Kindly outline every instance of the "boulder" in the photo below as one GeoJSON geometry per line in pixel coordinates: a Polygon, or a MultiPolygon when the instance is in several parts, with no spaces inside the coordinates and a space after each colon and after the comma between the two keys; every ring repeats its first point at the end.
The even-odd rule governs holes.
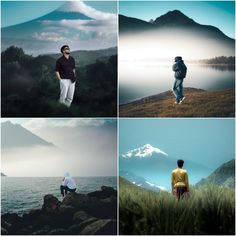
{"type": "Polygon", "coordinates": [[[113,187],[102,186],[101,189],[101,191],[96,191],[89,193],[88,194],[89,197],[93,197],[103,199],[103,198],[107,198],[112,196],[117,197],[117,191],[112,188],[113,187]]]}
{"type": "Polygon", "coordinates": [[[12,224],[9,223],[3,220],[1,220],[1,226],[5,229],[7,230],[11,228],[12,224]]]}
{"type": "Polygon", "coordinates": [[[94,217],[91,217],[78,224],[75,224],[69,227],[68,229],[68,233],[71,234],[76,235],[80,234],[81,231],[88,225],[98,220],[98,219],[94,217]]]}
{"type": "Polygon", "coordinates": [[[45,229],[40,229],[42,230],[38,230],[32,233],[32,235],[48,235],[49,231],[45,229]]]}
{"type": "Polygon", "coordinates": [[[69,206],[65,205],[61,205],[58,209],[59,210],[59,214],[68,215],[66,216],[71,215],[73,215],[76,211],[76,210],[73,206],[67,205],[69,206]]]}
{"type": "Polygon", "coordinates": [[[66,229],[60,228],[56,228],[58,229],[54,229],[49,232],[49,235],[68,235],[68,233],[66,229]]]}
{"type": "Polygon", "coordinates": [[[1,227],[1,235],[8,235],[9,233],[5,228],[1,227]]]}
{"type": "Polygon", "coordinates": [[[1,219],[7,222],[12,224],[13,225],[21,223],[22,221],[21,217],[20,217],[15,213],[6,213],[5,215],[4,213],[1,217],[1,219]]]}
{"type": "Polygon", "coordinates": [[[50,194],[48,194],[44,196],[44,200],[42,208],[42,211],[50,213],[53,213],[57,211],[61,203],[60,202],[56,197],[50,194]]]}
{"type": "Polygon", "coordinates": [[[113,220],[107,219],[100,219],[86,226],[80,233],[82,235],[116,235],[117,233],[117,222],[113,220]]]}
{"type": "Polygon", "coordinates": [[[80,223],[85,220],[86,220],[92,216],[88,215],[85,211],[76,211],[78,212],[74,213],[73,218],[73,222],[76,223],[80,223]]]}
{"type": "Polygon", "coordinates": [[[32,222],[36,220],[40,217],[42,213],[40,209],[35,209],[37,210],[32,210],[28,213],[23,214],[22,218],[23,222],[30,223],[28,222],[32,222]]]}

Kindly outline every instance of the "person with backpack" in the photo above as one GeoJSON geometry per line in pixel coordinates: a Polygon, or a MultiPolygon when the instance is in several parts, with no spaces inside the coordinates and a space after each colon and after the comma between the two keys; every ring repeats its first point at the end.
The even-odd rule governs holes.
{"type": "Polygon", "coordinates": [[[171,182],[172,192],[175,197],[179,200],[184,196],[189,192],[189,187],[188,174],[186,170],[184,169],[183,168],[184,161],[180,159],[181,160],[177,160],[177,162],[178,168],[172,171],[171,178],[171,182]]]}
{"type": "Polygon", "coordinates": [[[187,68],[183,61],[181,56],[177,56],[176,58],[175,56],[175,63],[172,68],[172,70],[176,73],[174,74],[175,78],[175,81],[173,87],[173,92],[176,98],[175,104],[181,104],[185,98],[185,97],[183,94],[183,81],[186,76],[187,70],[187,68]]]}

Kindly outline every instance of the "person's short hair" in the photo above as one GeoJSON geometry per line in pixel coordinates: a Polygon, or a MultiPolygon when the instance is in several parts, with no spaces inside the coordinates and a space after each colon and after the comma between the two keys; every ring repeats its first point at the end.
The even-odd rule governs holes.
{"type": "Polygon", "coordinates": [[[181,56],[176,56],[175,58],[175,62],[176,62],[183,59],[182,58],[181,56]]]}
{"type": "Polygon", "coordinates": [[[62,54],[63,52],[63,51],[66,47],[70,48],[69,47],[68,45],[63,45],[60,50],[62,54]]]}
{"type": "Polygon", "coordinates": [[[177,164],[179,168],[182,168],[184,163],[184,160],[180,159],[178,161],[177,159],[177,164]]]}

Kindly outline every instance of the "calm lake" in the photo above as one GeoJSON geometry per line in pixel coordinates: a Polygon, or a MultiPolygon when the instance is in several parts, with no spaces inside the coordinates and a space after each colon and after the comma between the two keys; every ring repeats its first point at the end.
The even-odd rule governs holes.
{"type": "MultiPolygon", "coordinates": [[[[20,214],[27,212],[32,209],[42,208],[43,200],[44,195],[48,194],[52,194],[60,200],[62,200],[59,189],[63,178],[57,177],[31,177],[33,178],[25,177],[1,177],[1,214],[10,212],[14,212],[20,214]]],[[[110,186],[117,190],[117,177],[76,177],[75,179],[78,187],[77,190],[78,193],[88,193],[93,191],[100,190],[102,185],[110,186]]]]}
{"type": "MultiPolygon", "coordinates": [[[[171,89],[174,81],[174,74],[172,70],[172,65],[156,65],[151,63],[135,62],[134,63],[126,62],[121,61],[119,65],[119,96],[120,104],[122,104],[152,95],[158,94],[166,91],[171,89]]],[[[188,66],[187,76],[184,81],[184,87],[190,87],[202,89],[210,91],[226,89],[230,88],[234,88],[235,84],[235,73],[234,66],[229,67],[227,66],[218,66],[200,65],[186,64],[187,68],[188,66]]]]}

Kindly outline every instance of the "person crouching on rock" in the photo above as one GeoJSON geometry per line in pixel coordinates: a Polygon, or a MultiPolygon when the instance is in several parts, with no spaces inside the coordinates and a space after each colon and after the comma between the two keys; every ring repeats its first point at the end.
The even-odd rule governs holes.
{"type": "Polygon", "coordinates": [[[64,175],[63,182],[62,180],[62,185],[60,186],[60,190],[63,198],[66,194],[68,193],[66,192],[75,192],[76,190],[76,186],[77,188],[75,180],[72,178],[68,172],[67,171],[64,175]]]}

